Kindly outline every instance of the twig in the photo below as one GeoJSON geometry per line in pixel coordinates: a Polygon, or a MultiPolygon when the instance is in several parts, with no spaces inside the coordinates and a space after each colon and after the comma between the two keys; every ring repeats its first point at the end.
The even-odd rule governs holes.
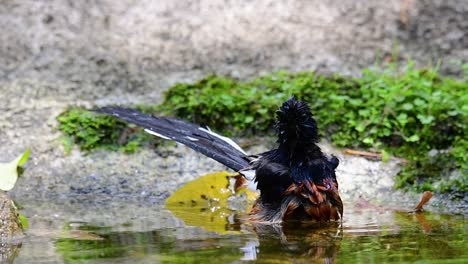
{"type": "MultiPolygon", "coordinates": [[[[350,149],[344,149],[343,152],[344,154],[362,156],[372,158],[382,159],[383,154],[378,153],[363,151],[356,150],[350,149]]],[[[390,159],[402,162],[403,163],[408,163],[408,160],[401,158],[391,156],[390,159]]]]}
{"type": "Polygon", "coordinates": [[[422,210],[424,205],[432,198],[432,193],[429,191],[425,191],[422,195],[421,199],[417,206],[414,209],[415,212],[420,211],[422,210]]]}

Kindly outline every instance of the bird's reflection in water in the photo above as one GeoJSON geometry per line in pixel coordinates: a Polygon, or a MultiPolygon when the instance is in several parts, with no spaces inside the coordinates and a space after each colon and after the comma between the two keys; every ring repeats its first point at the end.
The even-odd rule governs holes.
{"type": "Polygon", "coordinates": [[[182,208],[170,208],[175,216],[180,218],[187,224],[200,227],[205,230],[215,232],[221,234],[237,234],[243,237],[243,241],[239,249],[242,255],[241,260],[246,261],[250,261],[254,260],[258,263],[274,261],[276,263],[288,263],[293,262],[298,263],[334,263],[339,251],[341,240],[343,234],[340,222],[305,222],[289,220],[280,224],[266,224],[248,220],[249,216],[243,212],[230,211],[232,212],[222,211],[226,214],[217,213],[221,210],[201,210],[195,207],[184,207],[182,208]]]}
{"type": "Polygon", "coordinates": [[[334,263],[338,255],[342,236],[342,231],[339,223],[334,222],[328,223],[314,223],[292,222],[288,222],[283,224],[268,225],[255,223],[251,223],[252,230],[256,233],[258,240],[254,240],[247,242],[245,246],[241,248],[244,254],[243,260],[255,260],[268,262],[268,260],[275,259],[278,263],[295,261],[293,263],[334,263]],[[280,259],[277,258],[280,254],[280,259]]]}

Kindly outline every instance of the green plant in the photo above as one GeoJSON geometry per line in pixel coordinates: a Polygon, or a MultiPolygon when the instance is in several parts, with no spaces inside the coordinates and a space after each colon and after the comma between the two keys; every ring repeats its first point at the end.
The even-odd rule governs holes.
{"type": "Polygon", "coordinates": [[[59,124],[59,129],[67,136],[61,139],[64,143],[66,151],[70,150],[69,143],[73,142],[79,145],[82,150],[90,150],[96,148],[120,149],[128,153],[135,152],[140,146],[154,139],[140,129],[130,127],[126,124],[110,116],[102,115],[98,114],[82,108],[72,108],[57,117],[59,124]]]}
{"type": "MultiPolygon", "coordinates": [[[[315,114],[319,114],[326,127],[330,123],[329,114],[323,113],[318,110],[327,103],[327,96],[334,93],[339,96],[355,88],[356,82],[337,76],[330,77],[317,75],[312,72],[294,73],[278,72],[271,75],[264,76],[248,82],[239,82],[226,77],[209,76],[193,84],[177,84],[165,92],[165,100],[161,105],[159,110],[200,124],[204,124],[228,134],[245,134],[268,131],[272,129],[274,122],[274,113],[282,102],[293,95],[301,99],[308,101],[313,99],[311,107],[316,109],[315,114]]],[[[339,103],[333,106],[339,108],[339,103]]]]}

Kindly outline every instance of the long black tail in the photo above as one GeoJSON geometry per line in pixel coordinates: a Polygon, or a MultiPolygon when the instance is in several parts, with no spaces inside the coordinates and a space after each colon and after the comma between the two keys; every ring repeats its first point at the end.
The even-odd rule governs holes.
{"type": "Polygon", "coordinates": [[[249,160],[245,152],[235,143],[230,139],[217,134],[208,129],[202,128],[192,123],[175,118],[165,117],[158,117],[142,113],[136,110],[117,107],[106,107],[95,110],[96,112],[108,114],[116,117],[127,122],[132,123],[144,128],[146,132],[163,138],[181,143],[215,160],[236,171],[243,169],[249,166],[249,160]]]}

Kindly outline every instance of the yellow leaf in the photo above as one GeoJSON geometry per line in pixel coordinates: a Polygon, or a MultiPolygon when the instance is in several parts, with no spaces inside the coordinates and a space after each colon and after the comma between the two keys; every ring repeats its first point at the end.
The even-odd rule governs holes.
{"type": "Polygon", "coordinates": [[[233,175],[226,172],[219,172],[206,175],[188,183],[178,190],[166,200],[166,205],[184,205],[204,207],[217,206],[226,207],[228,198],[234,194],[234,191],[230,189],[230,183],[229,178],[233,175]]]}
{"type": "Polygon", "coordinates": [[[236,213],[225,207],[216,207],[208,208],[183,206],[167,205],[166,207],[178,218],[184,221],[186,225],[191,226],[195,226],[200,227],[208,231],[215,232],[220,234],[224,234],[239,233],[239,231],[229,230],[227,228],[230,224],[234,224],[229,222],[229,217],[236,213]]]}
{"type": "MultiPolygon", "coordinates": [[[[188,225],[201,227],[208,231],[216,232],[221,234],[234,233],[238,233],[238,231],[229,230],[230,223],[228,219],[234,219],[234,217],[229,217],[236,214],[236,212],[228,208],[228,198],[237,194],[233,187],[236,174],[231,174],[227,172],[218,172],[203,176],[185,185],[178,190],[166,200],[166,208],[170,210],[174,215],[184,221],[188,225]]],[[[254,200],[257,194],[254,192],[243,189],[240,191],[245,194],[249,202],[254,200]]]]}

